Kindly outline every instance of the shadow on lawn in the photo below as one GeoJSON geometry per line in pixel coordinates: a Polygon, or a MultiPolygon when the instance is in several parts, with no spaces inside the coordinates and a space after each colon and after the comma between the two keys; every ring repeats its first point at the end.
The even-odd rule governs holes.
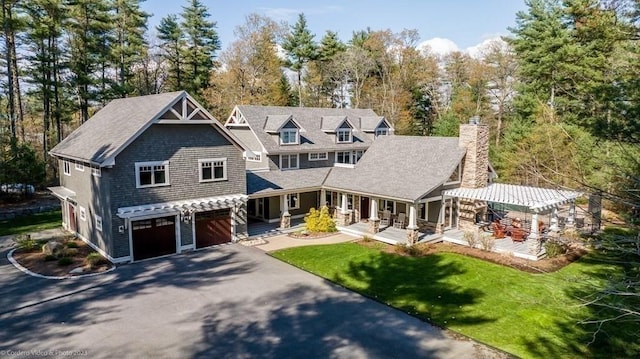
{"type": "MultiPolygon", "coordinates": [[[[564,350],[569,350],[574,353],[582,353],[585,357],[628,358],[636,358],[640,356],[640,317],[637,311],[640,306],[639,280],[640,257],[636,254],[621,255],[620,251],[600,250],[580,259],[580,263],[584,265],[581,275],[591,278],[589,283],[577,283],[567,286],[566,294],[584,304],[578,318],[558,318],[549,330],[555,332],[558,337],[563,339],[564,350]],[[609,293],[613,290],[636,294],[614,296],[609,293]],[[625,311],[619,307],[635,311],[635,315],[621,316],[625,311]]],[[[540,336],[526,341],[527,348],[538,357],[557,357],[567,354],[559,351],[558,343],[552,343],[540,336]]]]}
{"type": "Polygon", "coordinates": [[[395,255],[379,252],[365,262],[351,262],[346,274],[336,276],[335,281],[347,286],[354,281],[359,283],[355,289],[370,297],[398,308],[410,314],[415,315],[439,325],[449,325],[453,323],[460,325],[468,325],[494,321],[495,319],[485,316],[472,316],[465,313],[465,306],[474,304],[485,294],[481,291],[451,284],[451,278],[464,273],[463,269],[453,263],[446,261],[443,256],[433,255],[418,258],[395,255]]]}

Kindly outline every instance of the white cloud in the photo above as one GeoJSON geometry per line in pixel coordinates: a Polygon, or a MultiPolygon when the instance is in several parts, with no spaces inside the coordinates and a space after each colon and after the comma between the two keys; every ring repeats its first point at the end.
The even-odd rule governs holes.
{"type": "Polygon", "coordinates": [[[459,51],[458,46],[452,40],[444,38],[440,38],[436,37],[422,42],[417,46],[417,49],[424,52],[428,52],[436,55],[443,56],[455,51],[459,51]]]}
{"type": "Polygon", "coordinates": [[[493,43],[498,43],[500,46],[505,47],[508,45],[502,40],[501,36],[497,35],[492,38],[488,38],[480,43],[470,47],[466,48],[464,51],[472,57],[479,59],[483,57],[485,52],[490,48],[493,43]]]}

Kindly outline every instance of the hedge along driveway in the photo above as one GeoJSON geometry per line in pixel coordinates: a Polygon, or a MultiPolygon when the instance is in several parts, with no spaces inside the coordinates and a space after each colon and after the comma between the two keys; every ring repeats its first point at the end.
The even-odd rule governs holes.
{"type": "Polygon", "coordinates": [[[407,257],[384,253],[352,243],[334,245],[293,248],[272,253],[275,257],[414,315],[522,357],[562,357],[607,356],[630,357],[640,349],[634,337],[640,329],[637,322],[611,326],[610,332],[590,344],[594,327],[578,323],[594,314],[580,298],[602,286],[604,274],[615,274],[616,267],[584,259],[557,272],[548,274],[532,274],[452,253],[443,253],[420,257],[407,257]],[[617,340],[606,340],[608,334],[617,340]]]}

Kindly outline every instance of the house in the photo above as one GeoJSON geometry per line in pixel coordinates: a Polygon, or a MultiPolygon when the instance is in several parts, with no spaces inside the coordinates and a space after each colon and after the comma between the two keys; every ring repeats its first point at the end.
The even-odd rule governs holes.
{"type": "MultiPolygon", "coordinates": [[[[378,138],[393,134],[394,130],[390,123],[370,109],[351,109],[255,106],[235,106],[225,125],[229,131],[242,141],[249,150],[245,154],[247,173],[247,189],[249,197],[247,212],[250,219],[269,222],[282,222],[283,227],[288,227],[290,219],[304,216],[313,207],[317,208],[325,203],[325,195],[320,193],[325,179],[334,167],[354,167],[368,149],[378,138]]],[[[337,193],[328,193],[327,202],[331,205],[338,202],[337,193]]]]}
{"type": "Polygon", "coordinates": [[[246,180],[244,154],[247,150],[234,136],[184,91],[113,100],[51,150],[50,154],[58,160],[60,185],[49,189],[62,201],[62,225],[114,262],[125,262],[160,256],[238,240],[246,237],[246,180]]]}

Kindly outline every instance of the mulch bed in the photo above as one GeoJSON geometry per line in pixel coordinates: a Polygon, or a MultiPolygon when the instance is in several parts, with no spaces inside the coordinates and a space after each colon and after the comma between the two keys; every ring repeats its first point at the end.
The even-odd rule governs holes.
{"type": "Polygon", "coordinates": [[[18,249],[13,253],[13,257],[20,265],[37,274],[48,276],[73,276],[73,274],[68,273],[75,268],[82,267],[84,272],[74,275],[83,275],[91,273],[98,273],[103,272],[113,267],[111,263],[99,265],[94,268],[90,267],[85,260],[88,254],[95,252],[91,247],[84,242],[73,237],[66,237],[59,240],[66,246],[70,241],[77,245],[77,251],[73,256],[69,256],[71,263],[67,265],[58,265],[58,259],[48,261],[44,260],[46,256],[43,252],[40,245],[35,249],[28,251],[22,249],[18,249]]]}
{"type": "Polygon", "coordinates": [[[288,234],[288,236],[293,238],[300,239],[316,239],[328,237],[341,233],[339,232],[293,232],[288,234]]]}
{"type": "MultiPolygon", "coordinates": [[[[455,253],[485,260],[494,263],[514,268],[523,271],[533,273],[546,273],[556,271],[577,260],[588,253],[588,249],[575,247],[569,249],[568,253],[552,258],[547,258],[536,261],[532,261],[503,254],[485,251],[479,249],[448,243],[438,243],[436,244],[418,244],[411,255],[418,256],[425,256],[438,253],[455,253]]],[[[361,245],[382,250],[387,253],[391,253],[399,255],[410,255],[403,251],[398,251],[395,246],[376,241],[366,240],[361,240],[357,242],[361,245]]]]}

